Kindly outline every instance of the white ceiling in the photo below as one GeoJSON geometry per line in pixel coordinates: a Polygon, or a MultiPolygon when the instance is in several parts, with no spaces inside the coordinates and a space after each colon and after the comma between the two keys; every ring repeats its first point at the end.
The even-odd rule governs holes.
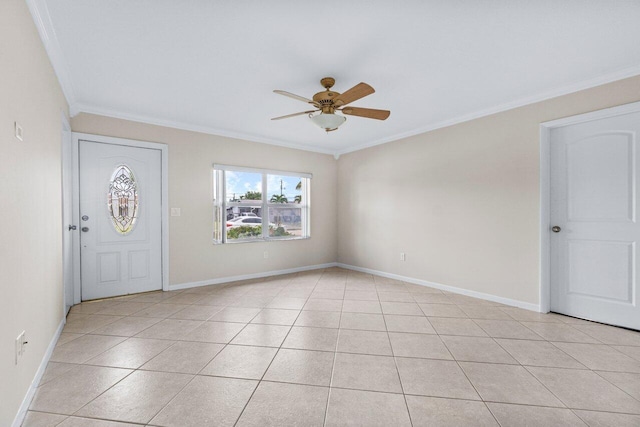
{"type": "Polygon", "coordinates": [[[27,0],[74,114],[84,111],[329,153],[343,153],[524,104],[640,73],[640,1],[553,0],[325,1],[99,0],[27,0]],[[309,97],[322,89],[318,81],[326,75],[336,78],[335,90],[342,92],[363,80],[373,86],[377,93],[354,102],[353,106],[392,110],[390,118],[383,122],[351,116],[338,131],[326,134],[303,116],[275,122],[269,118],[309,109],[304,103],[272,93],[274,88],[309,97]]]}

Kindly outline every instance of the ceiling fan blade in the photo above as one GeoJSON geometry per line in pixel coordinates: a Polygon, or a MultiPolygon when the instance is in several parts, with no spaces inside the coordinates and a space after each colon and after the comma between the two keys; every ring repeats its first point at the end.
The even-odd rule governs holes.
{"type": "Polygon", "coordinates": [[[282,95],[295,99],[302,101],[302,102],[314,104],[314,101],[310,100],[310,99],[281,90],[275,90],[272,92],[282,95]]]}
{"type": "Polygon", "coordinates": [[[270,120],[279,120],[283,119],[297,116],[305,114],[309,114],[314,112],[318,110],[309,110],[311,111],[307,111],[291,114],[287,115],[273,118],[270,120]]]}
{"type": "Polygon", "coordinates": [[[391,112],[387,110],[381,110],[364,108],[350,107],[346,107],[340,110],[343,114],[351,115],[380,120],[384,120],[388,118],[391,112]]]}
{"type": "Polygon", "coordinates": [[[369,95],[376,91],[369,85],[363,82],[361,82],[355,86],[333,99],[334,105],[339,106],[346,105],[357,100],[369,95]]]}

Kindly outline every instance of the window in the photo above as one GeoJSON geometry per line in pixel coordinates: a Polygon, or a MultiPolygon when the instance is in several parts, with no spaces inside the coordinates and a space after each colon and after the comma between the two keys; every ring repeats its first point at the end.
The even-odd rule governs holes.
{"type": "Polygon", "coordinates": [[[215,243],[247,242],[253,241],[299,239],[310,237],[309,215],[311,174],[253,169],[215,164],[213,177],[214,225],[213,238],[215,243]]]}
{"type": "Polygon", "coordinates": [[[107,206],[112,223],[115,228],[116,232],[124,236],[130,233],[135,226],[138,215],[138,205],[139,201],[138,190],[138,186],[133,171],[127,166],[122,164],[117,166],[111,177],[107,199],[107,206]]]}

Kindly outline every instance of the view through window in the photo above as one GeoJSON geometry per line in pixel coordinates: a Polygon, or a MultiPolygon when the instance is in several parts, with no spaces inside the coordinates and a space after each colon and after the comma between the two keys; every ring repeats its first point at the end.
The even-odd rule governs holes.
{"type": "Polygon", "coordinates": [[[310,174],[305,174],[251,169],[229,166],[214,165],[214,231],[213,236],[216,243],[307,238],[310,236],[309,223],[309,200],[310,174]]]}

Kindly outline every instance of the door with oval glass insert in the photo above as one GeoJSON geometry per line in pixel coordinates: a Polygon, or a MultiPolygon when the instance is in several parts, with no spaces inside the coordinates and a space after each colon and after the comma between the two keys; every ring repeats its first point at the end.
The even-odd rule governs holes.
{"type": "Polygon", "coordinates": [[[88,300],[162,289],[161,208],[161,150],[102,143],[82,140],[79,142],[80,180],[80,227],[82,300],[88,300]]]}

